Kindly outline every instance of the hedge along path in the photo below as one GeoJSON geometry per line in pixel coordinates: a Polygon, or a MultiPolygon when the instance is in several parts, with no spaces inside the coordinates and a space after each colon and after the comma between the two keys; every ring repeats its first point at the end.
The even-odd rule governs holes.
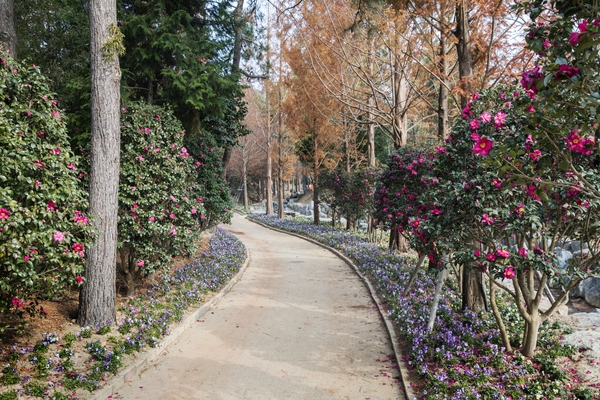
{"type": "Polygon", "coordinates": [[[343,261],[326,249],[303,239],[262,227],[236,215],[230,227],[225,227],[238,237],[249,250],[251,261],[242,278],[214,308],[184,333],[135,379],[119,389],[113,398],[138,399],[158,398],[171,399],[405,399],[388,334],[369,292],[357,276],[343,261]]]}

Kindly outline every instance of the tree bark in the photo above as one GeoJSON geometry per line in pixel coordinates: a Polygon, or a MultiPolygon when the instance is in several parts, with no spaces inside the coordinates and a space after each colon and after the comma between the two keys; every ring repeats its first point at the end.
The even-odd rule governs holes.
{"type": "Polygon", "coordinates": [[[317,149],[318,144],[317,139],[316,119],[313,124],[313,153],[314,151],[313,160],[313,168],[314,172],[313,185],[313,202],[314,206],[313,210],[314,216],[313,220],[315,226],[320,224],[320,211],[319,206],[320,202],[319,195],[319,164],[317,154],[318,154],[317,149]]]}
{"type": "Polygon", "coordinates": [[[462,309],[468,309],[474,312],[478,312],[485,309],[485,305],[481,290],[483,284],[481,275],[476,268],[463,267],[463,271],[462,278],[462,309]]]}
{"type": "Polygon", "coordinates": [[[92,121],[91,136],[90,210],[90,214],[96,235],[94,242],[88,250],[84,284],[81,289],[78,319],[78,324],[82,326],[92,326],[98,323],[114,323],[116,316],[116,269],[118,192],[120,151],[120,80],[121,74],[117,53],[110,57],[103,56],[103,46],[110,38],[109,28],[111,24],[117,25],[116,12],[116,1],[90,0],[89,11],[91,38],[90,48],[91,56],[91,117],[92,121]]]}
{"type": "Polygon", "coordinates": [[[17,41],[14,18],[14,0],[0,0],[0,42],[2,43],[2,47],[0,50],[8,50],[12,58],[17,59],[16,47],[17,41]]]}
{"type": "Polygon", "coordinates": [[[449,130],[448,126],[449,106],[449,93],[447,84],[449,71],[448,62],[448,46],[445,34],[442,30],[440,37],[440,53],[439,55],[440,59],[438,65],[441,82],[439,87],[438,106],[438,140],[441,142],[445,140],[448,135],[449,130]]]}
{"type": "Polygon", "coordinates": [[[472,86],[470,81],[472,76],[472,56],[469,45],[470,37],[468,15],[468,10],[464,0],[459,0],[456,9],[456,29],[454,33],[456,37],[457,41],[456,47],[457,51],[459,71],[459,86],[461,91],[460,95],[461,101],[461,108],[465,107],[470,95],[472,92],[472,86]]]}

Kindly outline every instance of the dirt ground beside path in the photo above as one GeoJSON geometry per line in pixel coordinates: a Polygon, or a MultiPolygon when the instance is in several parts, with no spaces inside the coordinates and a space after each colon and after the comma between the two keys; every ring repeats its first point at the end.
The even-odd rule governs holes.
{"type": "Polygon", "coordinates": [[[402,399],[398,371],[391,359],[392,350],[382,321],[366,289],[350,267],[327,250],[301,239],[264,228],[236,215],[231,226],[223,226],[243,241],[250,253],[251,261],[242,278],[218,304],[187,330],[136,378],[121,388],[112,398],[137,399],[402,399]]]}

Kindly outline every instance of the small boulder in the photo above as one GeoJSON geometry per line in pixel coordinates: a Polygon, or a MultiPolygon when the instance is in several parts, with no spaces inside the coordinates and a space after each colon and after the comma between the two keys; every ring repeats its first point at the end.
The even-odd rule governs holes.
{"type": "Polygon", "coordinates": [[[595,307],[600,307],[600,278],[591,277],[587,279],[582,282],[583,286],[583,297],[587,303],[595,307]]]}

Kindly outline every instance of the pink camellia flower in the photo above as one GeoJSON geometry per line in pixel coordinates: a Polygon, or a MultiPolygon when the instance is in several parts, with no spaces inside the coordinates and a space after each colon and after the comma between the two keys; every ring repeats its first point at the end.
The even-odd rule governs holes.
{"type": "Polygon", "coordinates": [[[180,151],[180,156],[184,158],[188,158],[189,156],[189,154],[186,148],[184,147],[182,147],[180,151]]]}
{"type": "Polygon", "coordinates": [[[84,215],[79,211],[75,211],[75,215],[74,218],[75,222],[82,223],[83,225],[87,225],[88,221],[87,217],[84,215]]]}
{"type": "Polygon", "coordinates": [[[176,201],[176,198],[172,195],[169,196],[169,197],[172,201],[176,201]]]}
{"type": "Polygon", "coordinates": [[[139,267],[143,267],[145,264],[144,260],[141,260],[141,259],[137,261],[137,266],[139,267]]]}
{"type": "Polygon", "coordinates": [[[51,210],[55,210],[56,205],[53,201],[49,201],[47,204],[48,209],[51,210]]]}
{"type": "Polygon", "coordinates": [[[570,43],[572,47],[576,47],[582,35],[581,33],[577,32],[572,32],[570,35],[569,39],[569,43],[570,43]]]}
{"type": "Polygon", "coordinates": [[[191,210],[191,214],[196,214],[197,212],[196,208],[194,207],[192,207],[191,210]]]}
{"type": "Polygon", "coordinates": [[[447,151],[447,149],[443,147],[439,146],[436,146],[436,151],[441,154],[446,153],[447,151]]]}
{"type": "Polygon", "coordinates": [[[498,112],[494,117],[494,124],[496,128],[501,128],[503,125],[506,119],[506,114],[503,112],[498,112]]]}
{"type": "Polygon", "coordinates": [[[171,218],[169,219],[175,219],[175,215],[176,214],[170,213],[169,217],[171,218]]]}
{"type": "Polygon", "coordinates": [[[150,129],[146,127],[145,129],[144,127],[144,133],[148,134],[152,131],[150,129]]]}
{"type": "Polygon", "coordinates": [[[53,234],[53,237],[55,241],[60,242],[64,241],[65,237],[64,233],[59,231],[55,231],[53,234]]]}
{"type": "Polygon", "coordinates": [[[478,139],[473,148],[474,153],[478,154],[482,156],[487,156],[489,153],[493,145],[493,141],[490,140],[484,137],[482,137],[478,139]]]}
{"type": "Polygon", "coordinates": [[[8,219],[11,213],[10,212],[10,211],[5,208],[0,208],[0,220],[3,219],[8,219]]]}
{"type": "Polygon", "coordinates": [[[492,186],[497,187],[495,188],[501,189],[502,185],[502,181],[500,179],[496,178],[494,178],[492,182],[492,186]]]}
{"type": "Polygon", "coordinates": [[[71,161],[67,166],[67,168],[72,169],[70,170],[76,171],[77,169],[71,161]]]}
{"type": "Polygon", "coordinates": [[[32,258],[28,255],[26,255],[23,257],[25,261],[28,261],[32,258]]]}
{"type": "Polygon", "coordinates": [[[37,159],[38,160],[34,160],[33,163],[36,169],[41,169],[45,168],[45,165],[41,160],[37,159]]]}
{"type": "Polygon", "coordinates": [[[466,107],[463,109],[461,114],[464,119],[469,119],[472,115],[471,105],[469,102],[466,107]]]}
{"type": "Polygon", "coordinates": [[[469,125],[472,130],[477,130],[479,127],[479,121],[478,119],[475,119],[471,120],[469,125]]]}
{"type": "Polygon", "coordinates": [[[35,186],[39,188],[40,186],[41,188],[41,184],[39,180],[36,180],[35,182],[35,186]]]}
{"type": "Polygon", "coordinates": [[[436,207],[438,206],[434,206],[434,208],[429,212],[434,215],[439,215],[441,214],[441,210],[436,207]]]}
{"type": "Polygon", "coordinates": [[[76,278],[76,282],[79,284],[83,282],[83,278],[81,276],[77,276],[76,278]]]}
{"type": "Polygon", "coordinates": [[[492,118],[490,113],[489,112],[485,112],[480,115],[480,119],[482,123],[490,123],[492,118]]]}
{"type": "Polygon", "coordinates": [[[530,159],[535,162],[538,161],[542,153],[541,152],[539,149],[537,149],[535,150],[529,154],[530,159]]]}
{"type": "Polygon", "coordinates": [[[547,50],[548,48],[549,50],[550,45],[551,45],[548,39],[545,39],[543,43],[543,48],[547,50]]]}
{"type": "Polygon", "coordinates": [[[565,64],[561,64],[560,66],[559,64],[559,70],[555,78],[558,78],[562,76],[567,76],[565,77],[571,78],[579,74],[580,70],[579,68],[565,64]]]}
{"type": "Polygon", "coordinates": [[[52,149],[51,152],[56,155],[60,155],[62,151],[58,148],[54,149],[52,149]]]}
{"type": "Polygon", "coordinates": [[[175,229],[171,229],[170,233],[173,235],[177,235],[177,233],[175,229]]]}
{"type": "Polygon", "coordinates": [[[528,112],[530,113],[534,113],[536,110],[534,106],[532,105],[530,105],[527,109],[528,112]]]}
{"type": "Polygon", "coordinates": [[[149,219],[150,222],[155,222],[156,220],[157,219],[153,216],[152,215],[149,219]]]}
{"type": "Polygon", "coordinates": [[[145,158],[141,156],[138,156],[137,159],[141,162],[145,161],[145,158]]]}
{"type": "Polygon", "coordinates": [[[514,268],[511,266],[507,266],[504,271],[503,273],[503,277],[506,279],[512,279],[516,276],[516,272],[514,268]]]}
{"type": "Polygon", "coordinates": [[[486,260],[490,262],[494,262],[495,261],[497,257],[495,253],[488,253],[486,256],[486,260]]]}
{"type": "Polygon", "coordinates": [[[526,248],[520,248],[518,251],[518,253],[520,256],[524,258],[527,257],[528,252],[526,248]]]}
{"type": "Polygon", "coordinates": [[[527,90],[531,90],[534,94],[538,92],[536,84],[542,77],[541,66],[538,65],[531,70],[522,73],[521,85],[527,90]]]}
{"type": "Polygon", "coordinates": [[[474,253],[475,257],[480,257],[481,253],[480,254],[480,250],[476,249],[475,251],[474,249],[474,253]]]}
{"type": "Polygon", "coordinates": [[[205,219],[205,216],[204,215],[200,215],[200,219],[205,219]]]}
{"type": "Polygon", "coordinates": [[[569,150],[579,152],[581,151],[583,146],[583,142],[582,138],[578,135],[578,130],[571,130],[569,135],[566,139],[569,150]]]}
{"type": "Polygon", "coordinates": [[[55,110],[52,110],[51,115],[54,118],[60,118],[60,114],[59,111],[55,110]]]}
{"type": "Polygon", "coordinates": [[[202,197],[198,197],[197,200],[198,202],[202,203],[203,202],[203,198],[202,197]]]}
{"type": "Polygon", "coordinates": [[[420,225],[421,219],[419,218],[414,218],[411,222],[410,220],[410,225],[415,228],[418,228],[420,225]]]}
{"type": "Polygon", "coordinates": [[[515,213],[520,214],[524,212],[525,211],[524,204],[522,203],[520,203],[518,207],[515,209],[515,213]]]}
{"type": "Polygon", "coordinates": [[[72,250],[75,252],[82,252],[84,248],[82,244],[78,243],[74,243],[72,246],[72,250]]]}
{"type": "Polygon", "coordinates": [[[504,258],[508,258],[510,256],[510,252],[508,250],[504,249],[497,249],[496,253],[497,253],[498,256],[504,258]]]}
{"type": "Polygon", "coordinates": [[[16,297],[14,297],[11,301],[14,307],[19,308],[26,304],[25,303],[23,300],[16,297]]]}
{"type": "Polygon", "coordinates": [[[578,27],[579,31],[583,33],[584,32],[587,30],[587,25],[590,23],[586,20],[584,20],[579,23],[578,22],[578,27]]]}
{"type": "Polygon", "coordinates": [[[482,217],[481,222],[482,223],[489,226],[490,225],[494,223],[494,218],[490,216],[486,213],[484,213],[482,217]]]}

